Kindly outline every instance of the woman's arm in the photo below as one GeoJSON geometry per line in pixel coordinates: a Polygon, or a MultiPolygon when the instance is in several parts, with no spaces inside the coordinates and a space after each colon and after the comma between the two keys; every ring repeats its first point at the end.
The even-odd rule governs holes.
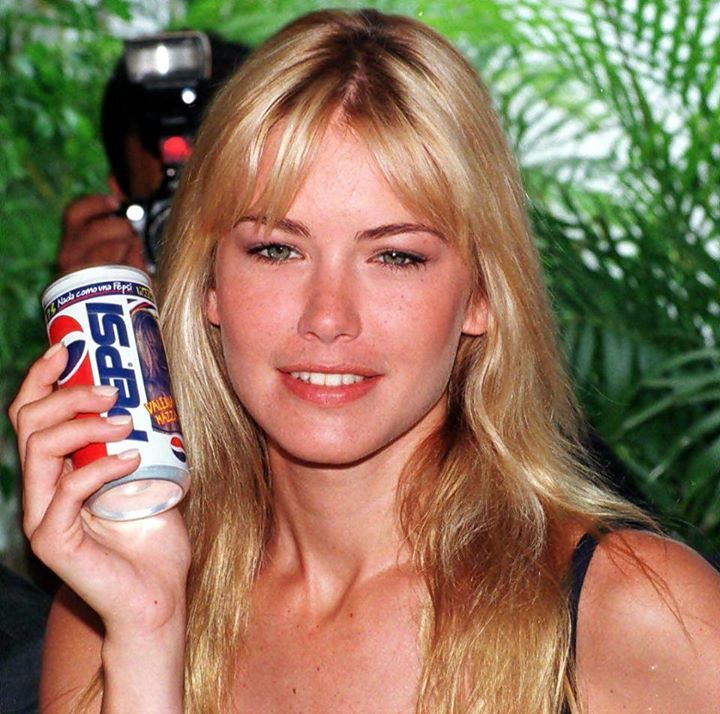
{"type": "MultiPolygon", "coordinates": [[[[53,714],[69,711],[74,700],[87,686],[101,668],[102,622],[94,612],[67,587],[62,586],[56,595],[51,608],[46,629],[43,652],[40,691],[40,710],[45,714],[53,714]]],[[[88,714],[100,712],[101,698],[97,698],[87,709],[88,714]]]]}
{"type": "Polygon", "coordinates": [[[184,623],[178,622],[176,627],[169,628],[151,638],[139,637],[128,643],[120,643],[116,646],[104,639],[102,620],[68,588],[63,585],[54,599],[47,625],[43,655],[40,694],[40,710],[45,714],[53,714],[71,711],[79,696],[88,690],[88,686],[101,672],[103,679],[103,693],[91,700],[84,699],[82,710],[88,714],[116,711],[155,712],[182,711],[182,677],[184,646],[184,623]]]}
{"type": "Polygon", "coordinates": [[[580,602],[577,641],[578,686],[581,700],[590,714],[614,714],[618,712],[717,714],[720,708],[720,575],[698,554],[681,544],[643,532],[622,531],[602,539],[591,562],[580,602]]]}
{"type": "Polygon", "coordinates": [[[121,440],[133,426],[98,416],[113,405],[116,394],[87,387],[74,387],[54,392],[53,385],[64,368],[68,352],[57,346],[33,365],[8,413],[16,430],[23,477],[23,525],[35,554],[61,577],[72,591],[62,590],[52,608],[45,647],[41,688],[43,711],[70,712],[75,695],[87,685],[100,667],[103,675],[102,712],[182,712],[182,701],[185,624],[185,587],[190,554],[187,532],[177,508],[147,519],[122,523],[101,520],[83,509],[85,500],[104,483],[132,471],[138,464],[138,455],[108,456],[73,471],[66,455],[89,443],[121,440]],[[75,419],[80,412],[88,418],[75,419]]]}

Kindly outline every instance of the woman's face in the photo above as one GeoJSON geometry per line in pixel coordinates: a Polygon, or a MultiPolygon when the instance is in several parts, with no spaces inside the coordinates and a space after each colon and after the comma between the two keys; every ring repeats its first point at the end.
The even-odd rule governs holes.
{"type": "Polygon", "coordinates": [[[285,218],[274,230],[262,234],[262,216],[249,212],[219,244],[215,268],[215,287],[208,295],[207,312],[210,321],[219,326],[229,375],[241,401],[266,434],[271,455],[321,465],[350,464],[390,449],[412,445],[444,417],[446,389],[461,333],[481,334],[485,327],[485,307],[472,305],[469,272],[457,250],[405,208],[380,174],[363,143],[350,132],[334,125],[328,129],[316,157],[285,218]]]}

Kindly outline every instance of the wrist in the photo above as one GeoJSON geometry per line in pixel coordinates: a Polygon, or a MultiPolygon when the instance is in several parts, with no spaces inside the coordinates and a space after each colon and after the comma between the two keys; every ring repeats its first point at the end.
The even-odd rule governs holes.
{"type": "Polygon", "coordinates": [[[101,652],[104,684],[102,714],[124,713],[130,711],[147,714],[180,714],[183,710],[183,683],[185,640],[185,621],[177,618],[154,630],[143,632],[116,629],[106,633],[101,652]]]}

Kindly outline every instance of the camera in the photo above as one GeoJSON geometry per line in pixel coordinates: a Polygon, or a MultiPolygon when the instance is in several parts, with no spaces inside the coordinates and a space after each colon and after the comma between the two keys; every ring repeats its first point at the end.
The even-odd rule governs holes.
{"type": "Polygon", "coordinates": [[[142,108],[140,132],[156,147],[162,163],[163,177],[161,185],[150,198],[139,200],[131,198],[122,204],[117,213],[127,218],[143,241],[145,254],[151,269],[157,259],[172,198],[177,187],[182,167],[192,151],[192,142],[210,93],[210,79],[212,66],[211,47],[207,34],[194,31],[164,33],[125,41],[124,62],[127,77],[142,108]]]}

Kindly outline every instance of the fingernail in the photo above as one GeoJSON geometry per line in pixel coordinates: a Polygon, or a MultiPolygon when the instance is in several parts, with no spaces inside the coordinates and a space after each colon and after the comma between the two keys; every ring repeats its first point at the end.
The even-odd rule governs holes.
{"type": "Polygon", "coordinates": [[[140,453],[137,448],[133,448],[121,452],[116,455],[117,458],[121,460],[131,460],[139,457],[140,453]]]}
{"type": "Polygon", "coordinates": [[[115,396],[118,392],[118,388],[108,385],[101,385],[97,386],[94,386],[91,391],[96,394],[100,396],[107,397],[115,396]]]}
{"type": "Polygon", "coordinates": [[[64,346],[60,342],[51,346],[43,355],[43,359],[50,359],[55,354],[64,346]]]}
{"type": "Polygon", "coordinates": [[[107,422],[113,425],[123,426],[131,423],[132,419],[130,415],[113,415],[107,417],[107,422]]]}
{"type": "Polygon", "coordinates": [[[120,201],[116,197],[112,195],[107,195],[106,199],[108,207],[112,210],[118,209],[120,205],[120,201]]]}

